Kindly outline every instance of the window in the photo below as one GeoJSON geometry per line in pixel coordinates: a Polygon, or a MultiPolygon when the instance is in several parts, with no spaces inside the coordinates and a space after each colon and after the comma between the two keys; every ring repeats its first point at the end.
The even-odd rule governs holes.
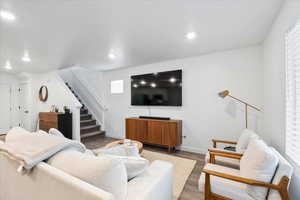
{"type": "Polygon", "coordinates": [[[286,36],[286,146],[286,154],[300,166],[300,22],[288,32],[286,36]]]}
{"type": "Polygon", "coordinates": [[[120,94],[124,92],[124,85],[123,80],[114,80],[116,81],[111,81],[111,94],[120,94]]]}

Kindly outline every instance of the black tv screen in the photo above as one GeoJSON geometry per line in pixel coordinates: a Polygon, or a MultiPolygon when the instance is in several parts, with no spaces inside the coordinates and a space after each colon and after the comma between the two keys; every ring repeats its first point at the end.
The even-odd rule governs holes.
{"type": "Polygon", "coordinates": [[[131,76],[131,105],[140,106],[146,105],[147,106],[182,106],[182,70],[174,70],[176,71],[171,71],[155,73],[139,75],[131,76]]]}

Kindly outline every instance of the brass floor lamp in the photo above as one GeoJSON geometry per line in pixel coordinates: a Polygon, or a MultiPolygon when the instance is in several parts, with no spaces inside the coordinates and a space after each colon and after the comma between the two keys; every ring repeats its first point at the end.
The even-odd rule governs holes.
{"type": "Polygon", "coordinates": [[[242,100],[235,97],[231,96],[229,91],[228,90],[224,90],[226,91],[223,91],[217,94],[221,97],[224,98],[227,96],[228,96],[244,104],[245,106],[245,116],[246,128],[248,128],[248,107],[250,107],[258,111],[262,111],[260,109],[250,104],[249,104],[242,100]]]}

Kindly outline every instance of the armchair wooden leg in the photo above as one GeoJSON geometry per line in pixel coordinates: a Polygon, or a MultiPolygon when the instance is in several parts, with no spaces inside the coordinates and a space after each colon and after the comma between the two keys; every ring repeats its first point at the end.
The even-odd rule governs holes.
{"type": "Polygon", "coordinates": [[[288,187],[289,182],[289,178],[285,176],[283,177],[282,178],[279,184],[280,189],[279,192],[281,196],[282,200],[289,200],[288,187]]]}
{"type": "Polygon", "coordinates": [[[211,200],[211,193],[210,189],[211,191],[210,186],[210,176],[209,174],[205,174],[205,190],[204,192],[205,200],[211,200]]]}

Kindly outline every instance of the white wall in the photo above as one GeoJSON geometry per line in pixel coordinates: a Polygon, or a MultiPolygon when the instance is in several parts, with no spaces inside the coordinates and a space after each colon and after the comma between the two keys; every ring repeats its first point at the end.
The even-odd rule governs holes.
{"type": "MultiPolygon", "coordinates": [[[[293,26],[300,18],[300,1],[296,0],[287,0],[284,5],[267,38],[264,43],[264,115],[264,122],[263,126],[264,132],[264,138],[270,142],[276,148],[284,154],[285,146],[285,74],[285,34],[289,28],[293,26]]],[[[295,166],[296,171],[292,180],[291,189],[292,199],[300,199],[300,193],[299,189],[300,181],[300,171],[299,166],[295,166]]]]}
{"type": "Polygon", "coordinates": [[[2,72],[0,72],[0,84],[18,84],[18,80],[16,76],[14,75],[2,72]]]}
{"type": "Polygon", "coordinates": [[[81,105],[76,98],[67,87],[64,83],[62,79],[58,76],[57,72],[49,72],[51,73],[39,74],[30,74],[30,79],[31,89],[33,93],[32,95],[33,99],[33,105],[32,109],[34,113],[32,117],[33,121],[33,127],[37,127],[38,113],[41,112],[49,112],[52,105],[56,105],[59,108],[60,112],[63,112],[63,106],[69,106],[73,114],[73,138],[80,141],[80,111],[81,105]],[[39,90],[42,85],[46,85],[48,89],[49,96],[47,102],[41,102],[39,99],[39,90]]]}
{"type": "MultiPolygon", "coordinates": [[[[125,118],[142,115],[149,115],[149,111],[147,107],[135,107],[130,105],[131,94],[130,89],[130,76],[132,75],[155,72],[178,69],[183,69],[183,107],[151,107],[152,116],[160,116],[183,120],[183,135],[187,137],[183,141],[183,149],[198,152],[206,152],[207,148],[211,147],[211,139],[216,138],[236,140],[240,133],[245,126],[244,117],[244,107],[240,104],[233,101],[228,98],[224,99],[218,97],[218,92],[227,89],[231,91],[233,95],[241,98],[259,107],[262,106],[262,54],[260,46],[253,47],[205,55],[198,57],[169,61],[117,70],[104,72],[104,80],[105,96],[108,108],[106,119],[106,127],[107,135],[112,137],[125,138],[125,118]],[[125,81],[125,94],[110,94],[110,81],[121,79],[125,81]]],[[[261,117],[259,113],[250,111],[250,128],[260,131],[261,124],[260,119],[261,117]]]]}

